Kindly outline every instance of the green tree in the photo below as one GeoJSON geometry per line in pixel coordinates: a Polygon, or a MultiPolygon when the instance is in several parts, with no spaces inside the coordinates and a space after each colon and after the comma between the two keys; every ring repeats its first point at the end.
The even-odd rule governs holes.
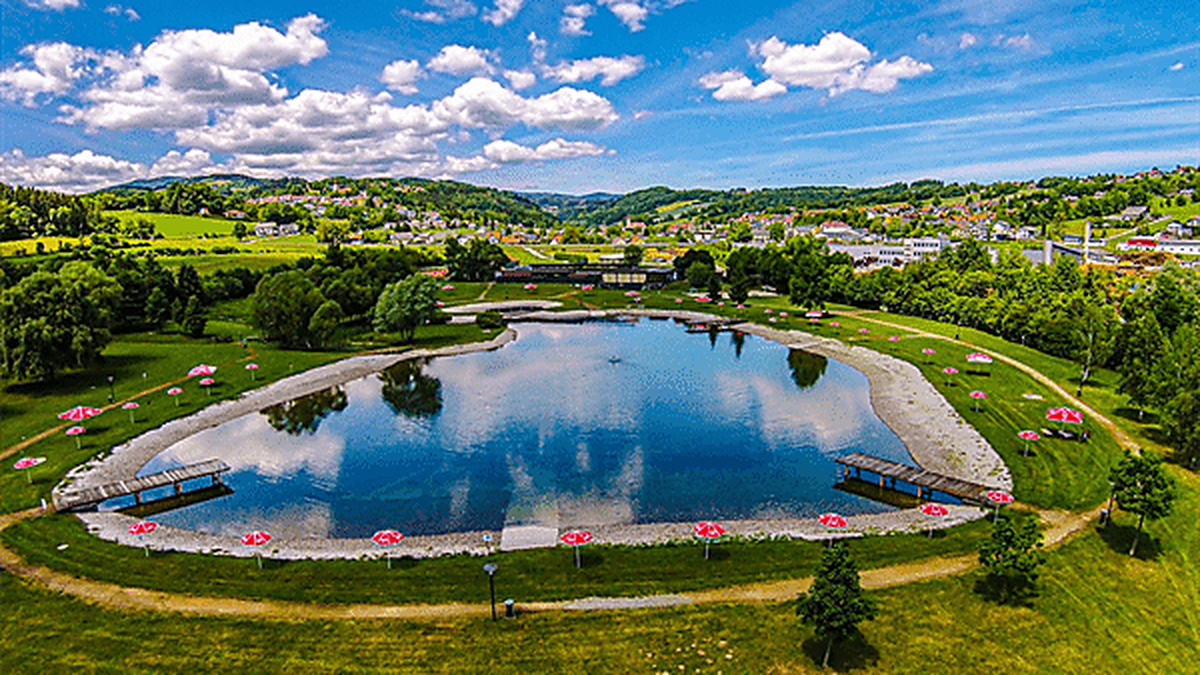
{"type": "Polygon", "coordinates": [[[248,236],[248,229],[246,224],[242,222],[235,222],[232,229],[232,233],[233,237],[240,241],[244,239],[248,236]]]}
{"type": "Polygon", "coordinates": [[[1139,515],[1137,529],[1129,554],[1135,554],[1145,520],[1154,520],[1167,516],[1171,512],[1175,496],[1173,482],[1162,465],[1162,458],[1150,452],[1145,452],[1139,456],[1126,450],[1124,457],[1112,470],[1109,479],[1113,486],[1113,497],[1120,509],[1139,515]]]}
{"type": "Polygon", "coordinates": [[[109,328],[121,291],[118,283],[86,262],[72,262],[62,267],[57,274],[41,271],[33,273],[0,294],[0,358],[3,372],[10,377],[50,379],[62,370],[86,366],[94,362],[111,339],[109,328]]]}
{"type": "Polygon", "coordinates": [[[397,332],[402,341],[411,341],[417,327],[426,323],[434,317],[437,311],[436,304],[439,285],[433,278],[425,275],[413,275],[405,279],[387,286],[382,293],[374,309],[374,327],[377,332],[397,332]]]}
{"type": "Polygon", "coordinates": [[[317,287],[301,272],[292,270],[265,277],[259,282],[251,299],[253,324],[262,332],[265,339],[278,342],[285,347],[291,348],[311,346],[310,324],[313,316],[325,299],[317,287]]]}
{"type": "Polygon", "coordinates": [[[1126,333],[1123,348],[1123,361],[1121,365],[1122,378],[1119,387],[1120,392],[1129,396],[1131,404],[1137,408],[1141,419],[1146,404],[1153,401],[1157,393],[1157,382],[1153,376],[1159,361],[1166,349],[1166,342],[1154,312],[1145,312],[1123,328],[1126,333]]]}
{"type": "Polygon", "coordinates": [[[145,313],[146,319],[152,328],[161,328],[164,323],[169,320],[171,311],[167,296],[163,291],[161,287],[156,286],[151,291],[147,298],[145,313]]]}
{"type": "Polygon", "coordinates": [[[329,345],[344,317],[344,313],[339,303],[329,298],[319,306],[312,316],[309,323],[309,333],[313,342],[314,346],[324,347],[329,345]]]}
{"type": "Polygon", "coordinates": [[[1046,561],[1041,551],[1043,537],[1034,519],[1024,519],[1018,523],[1002,515],[993,524],[990,538],[980,544],[978,551],[980,563],[987,569],[989,589],[996,594],[997,599],[1004,603],[1026,599],[1032,594],[1039,574],[1038,568],[1046,561]]]}
{"type": "Polygon", "coordinates": [[[496,273],[508,262],[508,258],[499,245],[484,239],[473,238],[464,247],[456,239],[450,238],[446,246],[445,255],[451,278],[462,281],[491,281],[496,273]]]}
{"type": "Polygon", "coordinates": [[[1193,469],[1200,458],[1200,391],[1186,390],[1180,392],[1163,407],[1162,426],[1166,434],[1168,442],[1173,446],[1181,459],[1186,459],[1193,469]]]}
{"type": "Polygon", "coordinates": [[[845,544],[839,542],[834,544],[823,553],[819,570],[809,591],[800,596],[796,611],[804,623],[813,625],[818,635],[827,640],[823,666],[827,668],[834,643],[843,640],[857,632],[859,623],[876,617],[875,603],[863,594],[857,567],[850,558],[845,544]]]}
{"type": "Polygon", "coordinates": [[[715,273],[712,265],[702,261],[696,261],[689,266],[686,271],[686,277],[691,287],[698,289],[705,289],[709,284],[711,279],[715,273]]]}
{"type": "Polygon", "coordinates": [[[829,256],[826,251],[824,242],[810,236],[794,237],[787,242],[785,254],[791,261],[791,273],[787,286],[790,300],[794,305],[808,309],[823,309],[830,295],[831,290],[829,270],[829,256]]]}
{"type": "Polygon", "coordinates": [[[184,332],[191,337],[199,337],[203,335],[207,324],[207,311],[200,299],[196,296],[192,295],[188,299],[181,325],[184,332]]]}
{"type": "Polygon", "coordinates": [[[641,264],[644,256],[644,250],[642,247],[635,244],[630,244],[625,247],[623,251],[624,259],[624,264],[631,266],[637,266],[641,264]]]}
{"type": "Polygon", "coordinates": [[[195,296],[203,302],[207,300],[201,279],[194,267],[185,264],[180,267],[177,273],[176,278],[175,285],[177,296],[182,302],[186,302],[191,296],[195,296]]]}
{"type": "Polygon", "coordinates": [[[1094,366],[1105,363],[1112,354],[1118,321],[1113,308],[1094,300],[1081,300],[1082,305],[1072,324],[1072,353],[1076,362],[1080,364],[1081,370],[1076,396],[1082,396],[1083,388],[1089,379],[1094,366]]]}

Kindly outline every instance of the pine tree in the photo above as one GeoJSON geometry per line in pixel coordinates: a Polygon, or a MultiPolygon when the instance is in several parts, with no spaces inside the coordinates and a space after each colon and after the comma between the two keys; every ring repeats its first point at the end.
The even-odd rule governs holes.
{"type": "Polygon", "coordinates": [[[859,623],[876,617],[875,603],[863,594],[857,568],[849,556],[847,547],[841,543],[835,543],[823,553],[820,569],[809,591],[798,599],[797,613],[805,624],[813,624],[818,635],[828,640],[822,667],[827,668],[833,644],[857,632],[859,623]]]}

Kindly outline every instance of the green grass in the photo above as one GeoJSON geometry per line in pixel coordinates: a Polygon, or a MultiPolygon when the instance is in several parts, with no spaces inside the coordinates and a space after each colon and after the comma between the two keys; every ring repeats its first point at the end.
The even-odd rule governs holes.
{"type": "MultiPolygon", "coordinates": [[[[181,239],[213,234],[230,235],[235,221],[222,218],[156,213],[147,213],[132,211],[108,211],[105,215],[113,216],[123,223],[143,218],[153,223],[160,234],[169,239],[181,239]]],[[[252,227],[254,223],[247,223],[247,227],[252,227]]]]}
{"type": "MultiPolygon", "coordinates": [[[[688,606],[668,609],[614,612],[528,614],[494,623],[484,617],[430,621],[259,621],[104,610],[1,574],[0,593],[6,616],[0,627],[0,671],[19,674],[84,670],[94,672],[379,672],[615,673],[633,672],[820,673],[821,642],[795,616],[792,603],[688,606]]],[[[998,672],[1024,674],[1148,674],[1196,672],[1200,640],[1200,542],[1193,516],[1200,507],[1196,476],[1183,476],[1182,498],[1175,515],[1150,527],[1154,557],[1129,558],[1118,552],[1128,534],[1124,515],[1107,536],[1092,530],[1048,554],[1039,596],[1027,607],[1000,606],[975,593],[979,572],[869,593],[879,602],[879,618],[862,624],[863,638],[837,648],[833,660],[835,671],[889,674],[998,672]]],[[[482,571],[471,582],[475,602],[486,602],[487,590],[482,571]]],[[[503,565],[497,577],[498,596],[526,600],[508,589],[503,565]]],[[[861,562],[865,557],[855,541],[852,555],[861,562]]]]}
{"type": "MultiPolygon", "coordinates": [[[[797,540],[765,541],[724,541],[713,545],[709,561],[704,560],[702,543],[692,542],[645,547],[593,546],[582,549],[583,569],[576,569],[571,549],[561,548],[496,553],[487,558],[462,555],[420,560],[397,557],[389,571],[383,561],[267,561],[260,571],[254,559],[157,552],[147,558],[141,549],[104,542],[87,533],[81,522],[69,515],[53,515],[19,523],[0,534],[5,546],[18,551],[28,561],[77,576],[130,586],[200,595],[308,601],[327,604],[372,602],[426,604],[476,601],[482,564],[490,560],[501,565],[504,593],[528,601],[547,601],[594,596],[630,596],[678,592],[812,575],[824,544],[797,540]]],[[[988,523],[980,520],[927,537],[924,533],[867,537],[853,544],[867,567],[881,567],[935,556],[971,553],[988,533],[988,523]]]]}

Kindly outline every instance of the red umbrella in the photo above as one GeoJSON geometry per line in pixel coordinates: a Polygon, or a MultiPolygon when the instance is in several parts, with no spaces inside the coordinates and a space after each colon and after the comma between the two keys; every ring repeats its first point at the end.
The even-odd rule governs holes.
{"type": "MultiPolygon", "coordinates": [[[[383,530],[375,532],[371,539],[373,543],[377,546],[385,548],[393,546],[397,544],[403,539],[405,535],[395,530],[383,530]]],[[[388,569],[391,569],[391,558],[389,552],[387,558],[388,569]]]]}
{"type": "Polygon", "coordinates": [[[824,317],[824,312],[817,310],[807,311],[805,315],[808,318],[815,318],[819,319],[824,317]]]}
{"type": "Polygon", "coordinates": [[[936,353],[934,349],[932,348],[924,348],[921,353],[928,355],[932,355],[936,353]]]}
{"type": "Polygon", "coordinates": [[[255,371],[259,370],[259,365],[255,363],[250,363],[245,366],[246,370],[250,372],[252,380],[256,379],[255,378],[255,371]]]}
{"type": "Polygon", "coordinates": [[[978,400],[986,399],[988,395],[984,392],[980,391],[976,390],[978,391],[973,391],[969,394],[971,398],[975,399],[976,403],[974,408],[975,412],[979,412],[978,404],[978,400]]]}
{"type": "Polygon", "coordinates": [[[1014,499],[1012,495],[1003,491],[994,490],[986,492],[986,497],[996,505],[996,511],[995,516],[998,517],[998,511],[1000,506],[1012,503],[1014,499]]]}
{"type": "MultiPolygon", "coordinates": [[[[269,542],[273,538],[270,534],[264,531],[253,531],[246,534],[241,537],[241,543],[246,546],[251,547],[259,547],[269,542]]],[[[256,553],[259,568],[262,569],[262,563],[261,554],[256,553]]]]}
{"type": "Polygon", "coordinates": [[[574,547],[577,568],[581,568],[581,561],[579,547],[592,542],[593,536],[591,532],[586,530],[568,531],[560,537],[561,541],[565,544],[574,547]]]}
{"type": "MultiPolygon", "coordinates": [[[[75,426],[67,429],[65,433],[67,436],[76,437],[85,433],[86,429],[81,426],[75,426]]],[[[74,438],[78,449],[82,448],[81,447],[81,443],[78,438],[74,438]]]]}
{"type": "Polygon", "coordinates": [[[1061,421],[1072,424],[1083,424],[1083,413],[1078,410],[1067,408],[1063,408],[1063,418],[1061,421]]]}
{"type": "Polygon", "coordinates": [[[952,378],[948,377],[959,373],[958,369],[951,366],[952,367],[947,367],[942,371],[948,376],[946,382],[947,386],[951,386],[951,379],[952,378]]]}
{"type": "Polygon", "coordinates": [[[971,363],[988,364],[993,363],[993,358],[988,354],[980,352],[977,352],[966,355],[966,360],[971,363]]]}
{"type": "Polygon", "coordinates": [[[1018,433],[1018,437],[1025,441],[1024,456],[1028,456],[1029,441],[1036,441],[1040,439],[1040,436],[1037,432],[1029,430],[1025,430],[1018,433]]]}
{"type": "Polygon", "coordinates": [[[135,422],[134,411],[140,407],[138,403],[130,401],[122,405],[122,409],[128,410],[130,412],[130,416],[131,424],[135,422]]]}
{"type": "Polygon", "coordinates": [[[725,534],[725,530],[720,524],[710,521],[702,521],[694,526],[694,532],[696,536],[705,540],[705,558],[709,560],[709,545],[711,540],[719,538],[725,534]]]}
{"type": "Polygon", "coordinates": [[[188,373],[188,377],[203,376],[210,376],[214,374],[217,369],[216,367],[205,364],[201,364],[192,368],[188,373]]]}
{"type": "MultiPolygon", "coordinates": [[[[818,522],[824,526],[835,530],[847,527],[847,520],[842,516],[835,513],[826,513],[818,516],[818,522]]],[[[832,537],[829,541],[832,547],[832,537]]]]}
{"type": "MultiPolygon", "coordinates": [[[[183,393],[183,389],[178,387],[174,387],[167,390],[166,392],[169,396],[176,397],[183,393]]],[[[177,397],[175,404],[177,408],[179,404],[178,399],[177,397]]]]}
{"type": "Polygon", "coordinates": [[[144,545],[144,537],[157,529],[158,525],[152,521],[139,521],[129,526],[128,531],[131,535],[137,536],[142,540],[146,557],[149,557],[149,552],[148,545],[144,545]]]}
{"type": "Polygon", "coordinates": [[[73,421],[82,421],[94,416],[101,414],[103,410],[96,408],[82,406],[78,406],[58,415],[58,419],[73,421]]]}
{"type": "MultiPolygon", "coordinates": [[[[948,509],[943,505],[935,503],[926,503],[919,506],[919,511],[925,516],[933,518],[940,518],[945,517],[948,513],[948,509]]],[[[932,538],[933,534],[933,530],[932,526],[929,530],[929,537],[932,538]]]]}
{"type": "Polygon", "coordinates": [[[199,381],[200,385],[206,388],[206,393],[211,396],[211,386],[215,384],[215,380],[212,378],[204,378],[199,381]]]}
{"type": "MultiPolygon", "coordinates": [[[[13,464],[15,470],[26,470],[45,462],[47,458],[43,457],[24,457],[13,464]]],[[[31,472],[26,472],[27,480],[31,485],[32,481],[31,472]]]]}

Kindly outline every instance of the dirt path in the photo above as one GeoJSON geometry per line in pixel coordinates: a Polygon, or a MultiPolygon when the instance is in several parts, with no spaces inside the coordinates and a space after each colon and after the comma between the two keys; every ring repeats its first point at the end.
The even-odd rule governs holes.
{"type": "MultiPolygon", "coordinates": [[[[0,459],[6,458],[30,447],[39,442],[64,431],[68,427],[77,425],[80,423],[72,421],[57,425],[4,449],[0,449],[0,459]]],[[[107,412],[118,409],[124,404],[171,387],[185,383],[192,378],[182,377],[141,391],[103,406],[99,409],[107,412]]],[[[251,346],[245,356],[217,365],[218,369],[247,360],[254,360],[258,357],[251,346]]]]}
{"type": "Polygon", "coordinates": [[[965,341],[890,322],[870,315],[871,311],[847,312],[847,314],[861,320],[908,332],[920,337],[940,340],[981,351],[1022,371],[1060,395],[1073,406],[1080,409],[1102,426],[1109,430],[1121,446],[1136,452],[1140,446],[1133,438],[1109,419],[1066,390],[1049,377],[1024,363],[1010,357],[965,341]]]}
{"type": "MultiPolygon", "coordinates": [[[[372,604],[326,605],[296,602],[196,596],[128,587],[76,577],[41,566],[28,564],[12,551],[0,545],[0,564],[5,570],[48,588],[109,609],[153,611],[200,616],[227,616],[279,620],[397,619],[423,621],[487,615],[491,611],[488,604],[451,603],[435,605],[380,605],[372,604]]],[[[941,557],[862,571],[862,586],[867,589],[887,588],[960,574],[979,567],[974,553],[950,557],[941,557]]],[[[792,600],[811,586],[812,578],[806,577],[706,590],[669,596],[681,596],[685,604],[737,603],[771,603],[792,600]]],[[[1098,515],[1099,509],[1081,513],[1037,511],[1046,525],[1045,542],[1047,547],[1058,545],[1088,525],[1098,515]]],[[[522,603],[519,607],[522,612],[570,611],[567,606],[579,602],[578,601],[522,603]]],[[[22,520],[40,515],[40,508],[0,516],[0,530],[22,520]]],[[[594,605],[602,609],[604,598],[594,605]]]]}

